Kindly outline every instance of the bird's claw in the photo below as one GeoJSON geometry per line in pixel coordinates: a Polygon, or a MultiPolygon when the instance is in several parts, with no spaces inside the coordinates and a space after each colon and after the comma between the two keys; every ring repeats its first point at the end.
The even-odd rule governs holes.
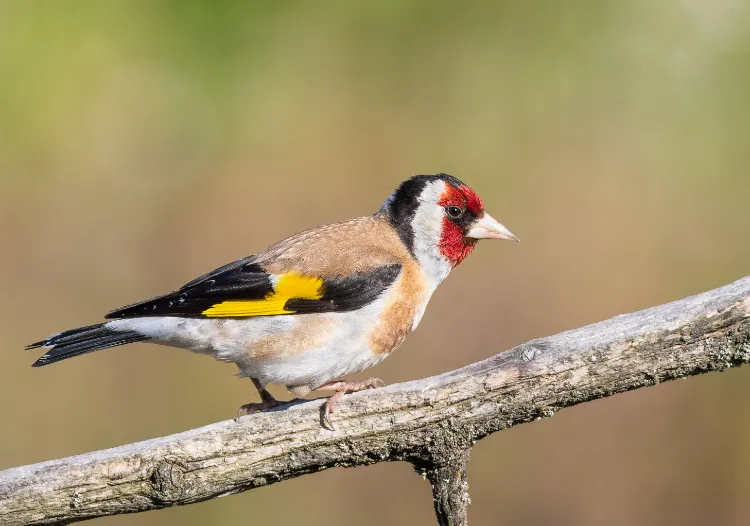
{"type": "Polygon", "coordinates": [[[323,427],[333,431],[337,429],[333,424],[331,420],[331,416],[345,394],[373,388],[384,387],[385,383],[379,378],[372,377],[362,382],[352,382],[340,381],[332,382],[320,387],[323,388],[333,389],[337,392],[327,399],[321,407],[321,420],[323,427]]]}
{"type": "Polygon", "coordinates": [[[274,399],[270,399],[255,403],[251,403],[245,404],[239,407],[235,421],[238,423],[244,409],[245,414],[250,414],[259,412],[278,407],[284,403],[274,399]]]}

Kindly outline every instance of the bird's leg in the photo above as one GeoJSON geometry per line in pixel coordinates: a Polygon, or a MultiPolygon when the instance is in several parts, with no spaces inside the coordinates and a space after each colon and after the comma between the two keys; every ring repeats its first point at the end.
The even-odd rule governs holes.
{"type": "Polygon", "coordinates": [[[386,386],[384,382],[378,378],[372,377],[362,382],[348,382],[343,380],[339,380],[327,383],[317,388],[320,389],[334,390],[336,392],[326,400],[322,407],[322,422],[324,426],[331,430],[337,429],[333,425],[330,419],[330,415],[334,412],[336,408],[345,394],[369,389],[386,386]]]}
{"type": "Polygon", "coordinates": [[[250,403],[240,406],[235,421],[238,421],[244,409],[247,414],[258,412],[277,407],[284,404],[286,402],[280,402],[273,397],[270,392],[265,389],[258,379],[254,378],[250,378],[261,396],[261,403],[250,403]]]}

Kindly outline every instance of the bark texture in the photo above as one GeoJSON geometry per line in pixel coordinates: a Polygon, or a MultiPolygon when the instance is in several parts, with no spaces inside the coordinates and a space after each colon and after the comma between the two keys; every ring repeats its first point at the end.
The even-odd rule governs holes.
{"type": "Polygon", "coordinates": [[[669,380],[712,371],[721,371],[750,361],[750,277],[729,285],[689,298],[523,344],[485,360],[442,375],[345,396],[335,416],[336,432],[320,427],[320,400],[241,418],[238,424],[230,420],[169,436],[86,454],[0,471],[0,524],[11,526],[37,524],[64,524],[101,516],[137,512],[197,502],[247,490],[333,467],[359,466],[386,461],[409,461],[432,485],[439,524],[465,525],[468,497],[465,468],[472,444],[489,434],[523,423],[550,416],[564,407],[669,380]]]}
{"type": "Polygon", "coordinates": [[[439,526],[468,526],[468,518],[467,513],[470,500],[466,475],[466,469],[470,454],[470,447],[461,451],[457,451],[455,455],[449,458],[435,459],[426,463],[422,466],[415,464],[415,468],[421,472],[422,476],[428,479],[432,487],[434,508],[439,526]]]}

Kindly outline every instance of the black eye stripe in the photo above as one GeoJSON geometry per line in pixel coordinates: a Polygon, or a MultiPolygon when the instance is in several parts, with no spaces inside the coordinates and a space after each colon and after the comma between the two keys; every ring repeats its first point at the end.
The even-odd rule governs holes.
{"type": "Polygon", "coordinates": [[[447,219],[456,225],[460,227],[467,233],[477,218],[477,214],[467,209],[462,209],[462,213],[457,217],[449,216],[447,210],[445,211],[447,219]]]}

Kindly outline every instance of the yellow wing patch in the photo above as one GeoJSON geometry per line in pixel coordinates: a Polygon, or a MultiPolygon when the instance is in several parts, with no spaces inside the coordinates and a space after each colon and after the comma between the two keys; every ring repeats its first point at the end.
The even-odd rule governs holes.
{"type": "Polygon", "coordinates": [[[227,301],[215,305],[201,313],[205,316],[213,318],[222,317],[246,317],[268,315],[290,314],[294,312],[283,308],[289,299],[300,299],[319,300],[323,295],[323,282],[320,278],[304,276],[296,273],[288,273],[280,276],[277,281],[273,292],[268,293],[263,300],[227,301]]]}

